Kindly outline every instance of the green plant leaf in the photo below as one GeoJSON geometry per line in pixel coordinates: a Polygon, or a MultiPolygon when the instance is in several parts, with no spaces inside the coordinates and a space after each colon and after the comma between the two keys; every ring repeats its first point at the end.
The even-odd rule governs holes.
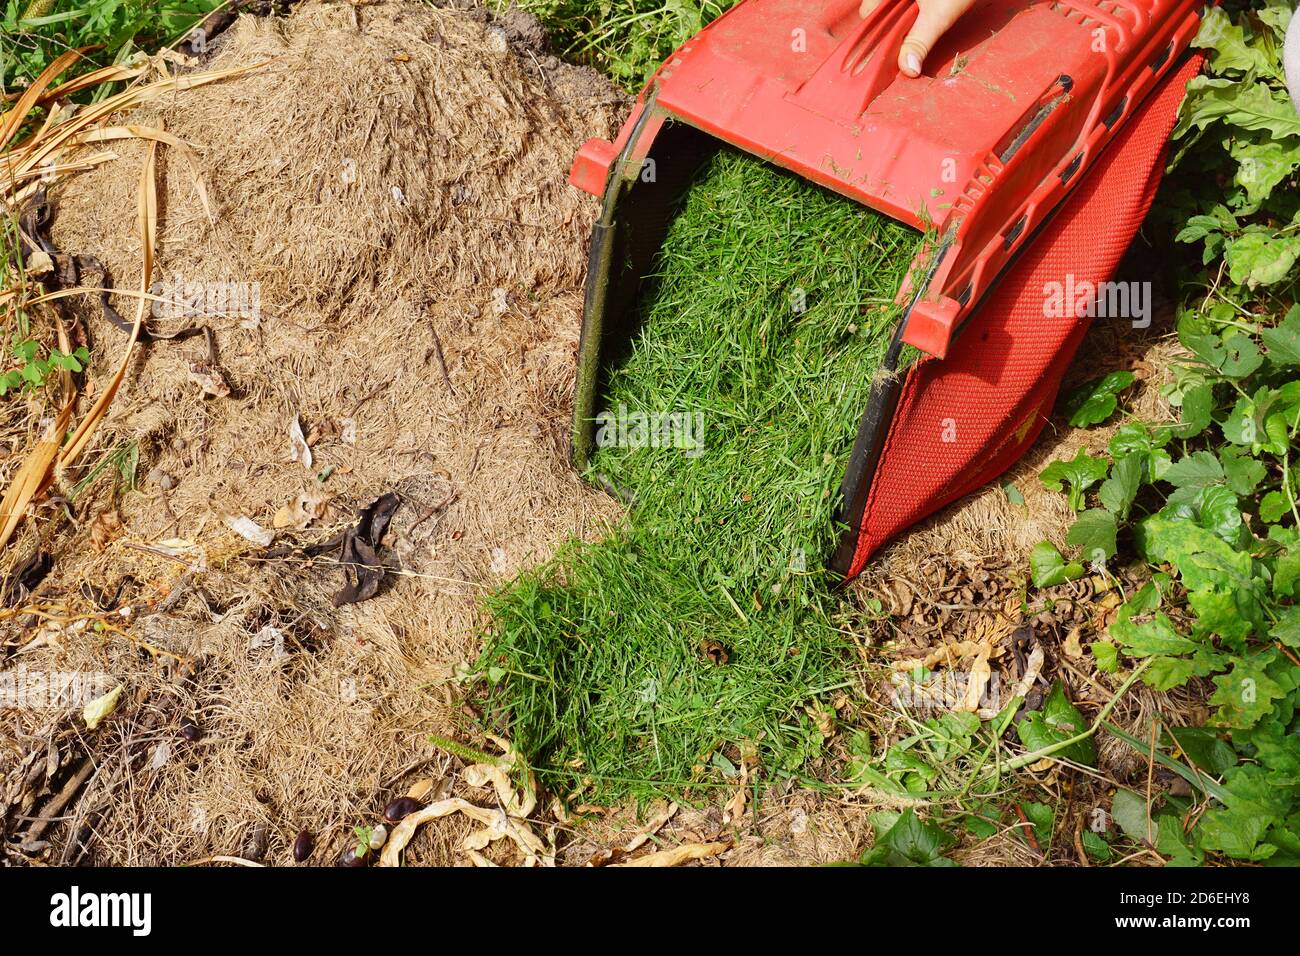
{"type": "Polygon", "coordinates": [[[1200,645],[1177,632],[1166,615],[1158,612],[1152,619],[1140,622],[1116,619],[1109,631],[1111,637],[1124,648],[1127,655],[1137,657],[1180,655],[1196,651],[1200,645]]]}
{"type": "Polygon", "coordinates": [[[1148,843],[1148,820],[1146,799],[1131,791],[1120,787],[1112,798],[1111,815],[1116,824],[1124,834],[1134,840],[1144,844],[1148,843]]]}
{"type": "Polygon", "coordinates": [[[1215,6],[1207,11],[1192,45],[1211,51],[1210,60],[1215,72],[1262,72],[1269,75],[1276,75],[1276,58],[1271,58],[1263,48],[1247,41],[1246,27],[1233,22],[1227,12],[1215,6]]]}
{"type": "Polygon", "coordinates": [[[1176,436],[1183,439],[1195,437],[1211,424],[1214,397],[1212,384],[1202,382],[1192,386],[1184,392],[1182,398],[1180,423],[1175,430],[1176,436]]]}
{"type": "Polygon", "coordinates": [[[1240,331],[1233,330],[1224,341],[1225,359],[1220,371],[1227,378],[1244,378],[1256,371],[1263,363],[1263,358],[1253,339],[1240,331]]]}
{"type": "Polygon", "coordinates": [[[1081,843],[1089,858],[1096,862],[1103,863],[1109,862],[1113,857],[1113,852],[1104,838],[1086,827],[1080,834],[1081,843]]]}
{"type": "Polygon", "coordinates": [[[1217,457],[1209,451],[1198,451],[1177,461],[1165,472],[1164,480],[1177,487],[1200,487],[1224,481],[1224,471],[1217,457]]]}
{"type": "Polygon", "coordinates": [[[1237,764],[1238,758],[1232,747],[1219,736],[1217,732],[1209,728],[1170,727],[1169,732],[1178,746],[1199,769],[1214,776],[1221,776],[1230,768],[1237,764]]]}
{"type": "Polygon", "coordinates": [[[1276,283],[1286,278],[1300,255],[1300,237],[1277,235],[1265,229],[1252,229],[1227,244],[1225,256],[1229,269],[1229,276],[1234,283],[1251,287],[1276,283]]]}
{"type": "Polygon", "coordinates": [[[1102,505],[1116,517],[1122,519],[1127,518],[1140,486],[1146,457],[1145,453],[1130,454],[1118,460],[1111,466],[1110,475],[1102,484],[1097,494],[1102,505]]]}
{"type": "Polygon", "coordinates": [[[1290,502],[1284,494],[1278,491],[1271,491],[1260,500],[1259,513],[1261,520],[1268,523],[1275,523],[1290,510],[1290,502]]]}
{"type": "Polygon", "coordinates": [[[875,844],[859,858],[863,866],[956,866],[954,862],[942,856],[943,851],[954,842],[953,838],[932,821],[923,821],[909,808],[896,815],[885,813],[873,815],[872,824],[876,832],[875,844]]]}
{"type": "Polygon", "coordinates": [[[1217,726],[1236,728],[1251,728],[1271,713],[1273,702],[1282,698],[1287,691],[1267,673],[1267,668],[1277,657],[1278,651],[1274,648],[1251,656],[1237,658],[1234,662],[1231,672],[1214,678],[1216,690],[1208,702],[1218,708],[1212,722],[1217,726]]]}
{"type": "Polygon", "coordinates": [[[1210,671],[1198,662],[1196,658],[1164,657],[1150,657],[1150,663],[1142,678],[1143,682],[1158,691],[1167,691],[1184,685],[1194,677],[1207,675],[1210,671]]]}
{"type": "Polygon", "coordinates": [[[1269,361],[1280,367],[1287,368],[1300,365],[1300,306],[1293,306],[1281,323],[1276,327],[1262,329],[1259,334],[1261,339],[1268,350],[1267,355],[1269,361]]]}
{"type": "Polygon", "coordinates": [[[1030,557],[1031,575],[1035,587],[1041,588],[1054,586],[1082,577],[1085,572],[1084,566],[1077,562],[1066,563],[1059,550],[1050,541],[1041,541],[1033,550],[1030,557]]]}
{"type": "Polygon", "coordinates": [[[1089,382],[1073,392],[1065,402],[1064,410],[1072,427],[1086,427],[1101,423],[1117,409],[1118,394],[1134,383],[1134,375],[1128,371],[1116,371],[1089,382]]]}
{"type": "Polygon", "coordinates": [[[1226,487],[1221,485],[1212,485],[1200,489],[1195,500],[1198,512],[1199,524],[1230,543],[1234,542],[1238,537],[1243,524],[1239,501],[1236,495],[1226,487]]]}
{"type": "Polygon", "coordinates": [[[1237,495],[1246,496],[1252,495],[1259,484],[1266,476],[1267,470],[1263,464],[1238,448],[1226,444],[1219,450],[1219,457],[1228,487],[1237,495]]]}
{"type": "Polygon", "coordinates": [[[1068,490],[1068,498],[1071,506],[1076,512],[1084,509],[1084,495],[1087,489],[1106,478],[1108,467],[1107,461],[1103,458],[1090,456],[1085,449],[1080,448],[1073,459],[1053,461],[1040,475],[1040,481],[1048,490],[1061,491],[1064,485],[1068,490]]]}
{"type": "Polygon", "coordinates": [[[1108,510],[1095,508],[1081,513],[1067,534],[1067,543],[1081,549],[1082,559],[1093,564],[1102,564],[1116,553],[1117,520],[1114,514],[1108,510]]]}
{"type": "Polygon", "coordinates": [[[1153,431],[1141,422],[1128,422],[1118,427],[1107,445],[1113,458],[1117,460],[1135,453],[1142,453],[1148,455],[1167,444],[1172,434],[1168,428],[1153,431]]]}
{"type": "Polygon", "coordinates": [[[1115,673],[1118,669],[1118,650],[1115,644],[1107,640],[1095,640],[1089,646],[1090,652],[1093,656],[1097,670],[1103,673],[1115,673]]]}
{"type": "Polygon", "coordinates": [[[1047,846],[1051,842],[1055,821],[1055,811],[1051,805],[1037,801],[1022,801],[1019,805],[1033,829],[1035,838],[1041,846],[1047,846]]]}
{"type": "Polygon", "coordinates": [[[1292,174],[1300,163],[1300,150],[1295,143],[1266,138],[1255,141],[1239,141],[1232,144],[1228,152],[1238,164],[1234,179],[1235,183],[1245,191],[1247,208],[1251,210],[1258,209],[1274,190],[1292,174]]]}
{"type": "Polygon", "coordinates": [[[1282,609],[1279,613],[1279,620],[1269,629],[1269,635],[1289,647],[1300,650],[1300,606],[1292,605],[1282,609]]]}
{"type": "MultiPolygon", "coordinates": [[[[1086,730],[1088,726],[1081,714],[1068,700],[1062,684],[1057,680],[1041,710],[1029,712],[1017,726],[1018,737],[1028,750],[1035,751],[1060,743],[1086,730]]],[[[1095,763],[1095,750],[1090,738],[1073,743],[1052,755],[1086,765],[1095,763]]]]}
{"type": "Polygon", "coordinates": [[[1191,128],[1203,128],[1216,121],[1222,120],[1240,129],[1249,131],[1262,130],[1279,139],[1300,135],[1300,119],[1286,94],[1272,89],[1264,83],[1243,84],[1237,80],[1203,76],[1195,78],[1188,83],[1188,98],[1175,133],[1181,135],[1191,128]]]}

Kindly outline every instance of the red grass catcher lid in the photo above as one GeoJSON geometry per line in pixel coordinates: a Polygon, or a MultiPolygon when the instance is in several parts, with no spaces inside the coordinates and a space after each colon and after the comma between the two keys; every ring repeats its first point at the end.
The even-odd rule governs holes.
{"type": "Polygon", "coordinates": [[[928,250],[924,295],[901,288],[900,300],[914,298],[901,340],[942,359],[953,337],[1023,243],[1044,222],[1194,37],[1203,4],[1184,0],[1100,0],[1096,3],[980,0],[928,55],[922,77],[908,78],[897,69],[897,52],[919,9],[912,0],[885,0],[865,19],[858,15],[859,0],[745,0],[680,48],[653,76],[615,143],[592,139],[580,149],[569,178],[574,185],[610,200],[611,180],[635,181],[666,121],[682,123],[772,162],[914,227],[935,230],[937,249],[928,250]]]}
{"type": "Polygon", "coordinates": [[[903,316],[879,369],[872,369],[871,393],[845,470],[836,522],[842,529],[828,567],[848,579],[894,534],[1000,474],[1027,449],[1047,420],[1061,379],[1090,320],[1081,301],[1071,315],[1047,320],[1042,309],[1045,285],[1073,275],[1090,288],[1109,278],[1152,203],[1183,87],[1200,63],[1185,55],[1199,23],[1201,5],[1184,0],[1099,0],[1095,3],[980,0],[931,53],[919,79],[899,75],[896,51],[917,15],[914,0],[885,0],[867,19],[859,18],[857,0],[745,0],[672,55],[647,86],[614,144],[595,139],[581,147],[570,182],[603,198],[602,213],[593,228],[574,404],[573,461],[581,470],[590,464],[595,441],[594,416],[608,372],[629,351],[636,332],[636,301],[678,204],[702,162],[725,141],[932,235],[898,296],[903,316]],[[905,342],[928,354],[916,360],[901,347],[905,342]]]}

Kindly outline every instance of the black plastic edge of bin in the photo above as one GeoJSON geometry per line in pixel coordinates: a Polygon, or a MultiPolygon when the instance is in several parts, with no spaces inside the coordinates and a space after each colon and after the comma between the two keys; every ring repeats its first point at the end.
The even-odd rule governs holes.
{"type": "Polygon", "coordinates": [[[595,446],[597,406],[607,383],[608,372],[629,352],[637,332],[635,303],[680,203],[699,166],[722,145],[720,141],[667,115],[646,159],[653,160],[653,176],[638,174],[629,181],[622,173],[639,137],[655,111],[653,97],[646,103],[622,152],[613,164],[603,200],[602,213],[592,232],[578,355],[570,455],[573,466],[581,473],[589,469],[595,446]]]}

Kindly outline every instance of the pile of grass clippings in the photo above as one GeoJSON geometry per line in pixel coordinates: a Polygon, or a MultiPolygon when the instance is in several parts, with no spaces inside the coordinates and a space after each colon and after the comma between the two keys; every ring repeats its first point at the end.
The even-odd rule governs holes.
{"type": "Polygon", "coordinates": [[[758,759],[768,774],[796,769],[821,747],[817,720],[803,708],[841,683],[842,638],[830,619],[836,606],[822,562],[835,537],[832,515],[851,443],[897,318],[894,296],[917,249],[919,233],[750,158],[724,151],[699,176],[673,225],[642,303],[643,329],[630,357],[612,376],[593,473],[633,494],[625,526],[598,544],[570,543],[550,562],[519,577],[487,602],[493,621],[481,664],[514,740],[556,789],[590,786],[589,800],[672,792],[733,777],[738,761],[758,759]]]}

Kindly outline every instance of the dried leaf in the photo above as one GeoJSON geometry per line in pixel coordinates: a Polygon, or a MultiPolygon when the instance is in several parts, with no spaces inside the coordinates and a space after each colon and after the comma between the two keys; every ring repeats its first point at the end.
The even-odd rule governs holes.
{"type": "Polygon", "coordinates": [[[223,374],[219,368],[208,363],[198,362],[191,362],[186,376],[190,382],[198,386],[204,397],[225,398],[231,394],[231,389],[223,374]]]}
{"type": "MultiPolygon", "coordinates": [[[[1010,698],[1018,697],[1022,699],[1028,695],[1039,675],[1045,659],[1043,650],[1041,646],[1036,645],[1030,653],[1026,663],[1025,671],[1021,679],[1011,691],[1010,698]]],[[[977,712],[980,718],[986,720],[996,717],[1000,709],[996,707],[987,707],[977,712]]]]}
{"type": "Polygon", "coordinates": [[[684,863],[716,856],[728,849],[729,844],[725,842],[714,842],[712,843],[692,843],[666,850],[658,851],[623,863],[611,864],[617,867],[674,867],[684,863]]]}
{"type": "Polygon", "coordinates": [[[95,516],[90,525],[90,543],[92,550],[98,553],[102,553],[112,541],[124,534],[124,528],[120,517],[114,509],[107,509],[95,516]]]}
{"type": "Polygon", "coordinates": [[[968,672],[963,700],[956,709],[963,712],[977,712],[991,677],[991,670],[989,662],[990,645],[985,644],[980,651],[976,654],[968,672]]]}
{"type": "Polygon", "coordinates": [[[723,821],[724,825],[743,819],[748,791],[747,782],[743,782],[723,807],[723,821]]]}
{"type": "Polygon", "coordinates": [[[931,669],[938,665],[951,667],[963,659],[983,653],[990,656],[997,656],[992,650],[990,641],[962,641],[943,645],[922,657],[899,660],[890,665],[892,670],[899,672],[906,672],[931,669]]]}
{"type": "Polygon", "coordinates": [[[421,778],[413,783],[408,789],[405,796],[418,800],[423,800],[433,790],[434,782],[432,778],[421,778]]]}
{"type": "Polygon", "coordinates": [[[303,432],[299,416],[295,413],[290,423],[289,432],[289,461],[302,463],[308,470],[312,469],[313,459],[312,452],[303,432]]]}
{"type": "Polygon", "coordinates": [[[13,136],[19,129],[23,121],[55,78],[61,74],[83,55],[78,50],[70,50],[63,53],[48,65],[44,71],[30,84],[20,97],[16,106],[0,117],[0,147],[6,147],[13,136]]]}
{"type": "Polygon", "coordinates": [[[517,792],[503,767],[484,764],[475,764],[465,769],[462,774],[465,781],[470,787],[477,788],[492,786],[498,801],[511,816],[528,817],[536,807],[535,793],[528,789],[517,792]]]}
{"type": "Polygon", "coordinates": [[[340,425],[332,419],[327,419],[314,425],[307,433],[307,444],[313,447],[323,441],[329,441],[338,437],[340,433],[340,425]]]}
{"type": "Polygon", "coordinates": [[[544,843],[533,832],[527,820],[507,817],[498,810],[478,807],[461,798],[455,797],[442,800],[409,814],[395,827],[382,851],[378,865],[382,867],[400,866],[401,854],[420,826],[429,821],[454,813],[461,813],[484,826],[484,830],[476,831],[470,846],[462,846],[466,849],[481,849],[475,845],[483,832],[499,834],[499,838],[511,839],[527,857],[531,857],[546,865],[553,865],[553,859],[544,843]]]}
{"type": "MultiPolygon", "coordinates": [[[[90,441],[114,400],[124,378],[144,321],[147,300],[143,297],[137,300],[137,309],[131,332],[119,366],[107,385],[66,444],[58,460],[57,469],[62,471],[71,465],[90,441]]],[[[158,141],[149,141],[138,189],[138,223],[142,246],[141,293],[147,293],[153,272],[157,222],[156,166],[158,141]]]]}
{"type": "Polygon", "coordinates": [[[335,606],[364,601],[375,595],[388,569],[380,555],[380,546],[393,516],[402,501],[397,494],[389,492],[372,501],[360,511],[356,525],[344,534],[340,552],[340,561],[346,577],[346,585],[332,598],[335,606]]]}
{"type": "Polygon", "coordinates": [[[308,527],[311,523],[324,515],[330,498],[317,483],[316,484],[302,492],[291,502],[281,507],[273,518],[273,527],[280,529],[288,528],[298,530],[308,527]]]}
{"type": "Polygon", "coordinates": [[[195,152],[184,141],[160,128],[147,127],[131,124],[121,126],[103,127],[90,131],[74,140],[76,144],[133,139],[142,139],[160,142],[176,149],[184,158],[189,168],[196,193],[204,210],[210,221],[216,221],[206,189],[199,172],[201,166],[195,152]]]}
{"type": "Polygon", "coordinates": [[[54,270],[54,262],[50,255],[43,250],[34,249],[26,257],[23,264],[27,276],[35,277],[47,274],[54,270]]]}
{"type": "Polygon", "coordinates": [[[83,709],[83,718],[89,731],[96,729],[100,723],[116,709],[124,689],[124,684],[119,684],[116,688],[88,703],[83,709]]]}
{"type": "Polygon", "coordinates": [[[53,568],[53,557],[47,552],[38,549],[27,558],[16,565],[6,574],[0,577],[0,601],[12,603],[24,600],[37,588],[53,568]]]}
{"type": "Polygon", "coordinates": [[[275,536],[274,532],[263,528],[251,519],[244,516],[237,517],[227,516],[223,519],[225,524],[243,538],[260,546],[267,547],[273,542],[275,536]]]}
{"type": "Polygon", "coordinates": [[[663,813],[653,819],[649,825],[629,841],[623,848],[625,852],[629,853],[638,849],[663,827],[678,812],[678,804],[670,803],[663,813]]]}
{"type": "Polygon", "coordinates": [[[0,504],[0,518],[4,518],[0,530],[0,549],[6,545],[24,516],[27,507],[49,483],[51,468],[57,458],[61,441],[71,419],[72,405],[70,400],[45,435],[36,445],[13,477],[0,504]]]}

